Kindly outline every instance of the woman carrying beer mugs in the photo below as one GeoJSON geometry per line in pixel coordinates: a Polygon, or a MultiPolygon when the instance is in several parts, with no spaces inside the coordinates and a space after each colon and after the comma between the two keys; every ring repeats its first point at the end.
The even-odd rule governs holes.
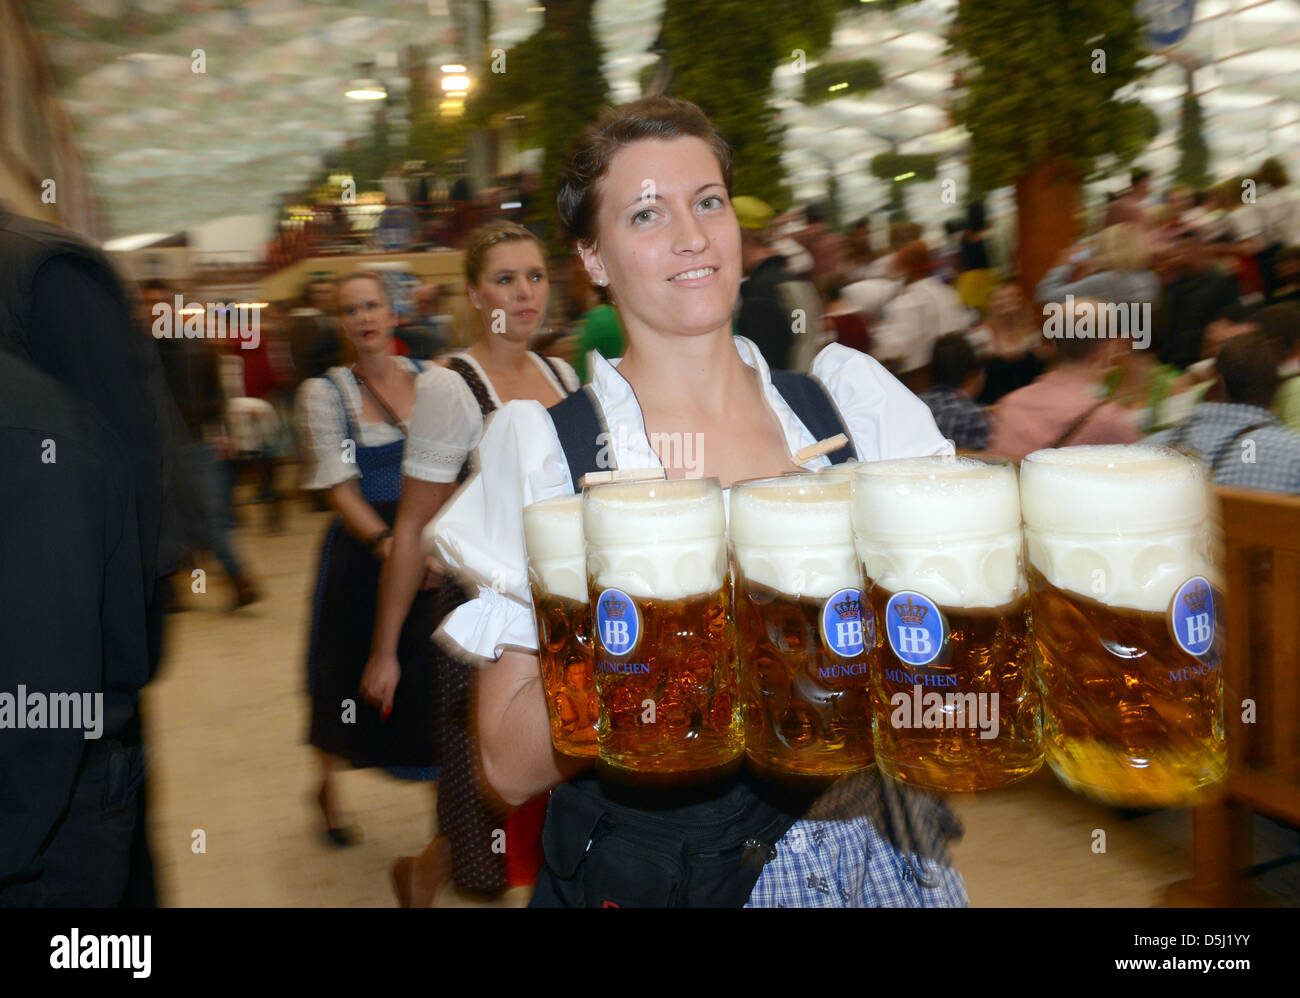
{"type": "MultiPolygon", "coordinates": [[[[611,291],[627,334],[627,353],[616,363],[590,355],[591,386],[548,411],[535,402],[511,402],[494,417],[479,446],[479,474],[464,486],[435,524],[438,551],[479,593],[445,620],[441,635],[483,660],[477,715],[487,779],[506,801],[516,802],[553,787],[544,835],[545,863],[533,906],[948,906],[968,904],[963,882],[948,860],[947,841],[960,832],[950,812],[936,797],[861,769],[824,790],[784,789],[740,767],[740,743],[719,741],[736,759],[731,771],[648,786],[608,779],[613,768],[555,751],[539,667],[521,510],[534,502],[579,491],[584,475],[652,469],[669,481],[598,485],[585,491],[589,589],[599,648],[627,677],[660,668],[668,686],[689,692],[693,673],[710,708],[665,709],[652,692],[638,724],[680,723],[682,732],[731,730],[739,717],[716,661],[734,655],[727,617],[681,618],[683,632],[716,628],[712,641],[688,645],[699,661],[650,661],[676,635],[652,601],[693,606],[714,598],[714,557],[726,507],[717,500],[736,482],[824,468],[834,462],[952,453],[925,406],[869,356],[832,344],[816,357],[811,376],[769,371],[753,343],[732,334],[731,317],[741,278],[740,232],[731,203],[730,150],[695,104],[653,96],[604,113],[579,135],[559,180],[557,200],[562,225],[594,283],[611,291]],[[796,461],[796,453],[842,431],[851,442],[834,454],[796,461]],[[695,560],[679,543],[686,535],[702,538],[695,560]],[[675,493],[680,479],[696,479],[698,496],[675,493]],[[658,502],[665,513],[657,521],[648,509],[658,502]]],[[[636,753],[622,753],[623,769],[635,776],[636,753]]]]}

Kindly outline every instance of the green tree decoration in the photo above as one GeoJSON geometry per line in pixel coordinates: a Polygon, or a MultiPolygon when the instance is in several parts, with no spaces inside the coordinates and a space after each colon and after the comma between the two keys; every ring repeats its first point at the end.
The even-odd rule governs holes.
{"type": "Polygon", "coordinates": [[[519,136],[524,147],[543,148],[542,195],[534,200],[528,221],[545,227],[553,250],[562,250],[554,234],[555,186],[570,141],[610,100],[608,85],[601,69],[602,53],[593,31],[592,15],[596,0],[571,0],[546,5],[543,23],[539,30],[504,54],[504,72],[492,72],[493,59],[485,59],[486,71],[467,102],[464,119],[468,126],[484,127],[508,112],[523,114],[519,136]]]}
{"type": "Polygon", "coordinates": [[[1203,117],[1199,101],[1194,92],[1189,92],[1183,96],[1177,142],[1180,157],[1173,177],[1177,184],[1196,190],[1203,189],[1211,184],[1210,161],[1210,152],[1203,133],[1203,117]]]}
{"type": "Polygon", "coordinates": [[[1115,96],[1117,92],[1141,79],[1148,71],[1138,64],[1147,53],[1135,0],[960,0],[950,38],[952,48],[970,60],[961,77],[964,90],[950,108],[955,121],[965,126],[971,135],[970,171],[973,187],[982,190],[1015,185],[1018,214],[1020,279],[1030,289],[1077,234],[1077,208],[1081,186],[1099,157],[1108,154],[1129,163],[1155,135],[1155,116],[1137,101],[1115,96]]]}
{"type": "Polygon", "coordinates": [[[909,219],[905,194],[905,186],[922,181],[933,181],[937,173],[938,157],[932,154],[905,154],[893,150],[874,156],[869,167],[872,175],[890,183],[890,209],[895,221],[909,219]]]}
{"type": "Polygon", "coordinates": [[[817,65],[808,69],[803,76],[803,91],[801,99],[806,105],[813,106],[846,96],[861,96],[880,87],[883,77],[879,65],[868,60],[852,60],[817,65]]]}
{"type": "Polygon", "coordinates": [[[666,0],[660,40],[672,72],[667,94],[695,102],[707,113],[734,148],[734,188],[736,193],[759,197],[780,211],[791,203],[781,159],[784,132],[777,109],[771,105],[773,72],[782,62],[811,63],[829,47],[837,13],[845,4],[840,0],[804,0],[798,4],[783,0],[716,0],[704,7],[695,0],[666,0]]]}

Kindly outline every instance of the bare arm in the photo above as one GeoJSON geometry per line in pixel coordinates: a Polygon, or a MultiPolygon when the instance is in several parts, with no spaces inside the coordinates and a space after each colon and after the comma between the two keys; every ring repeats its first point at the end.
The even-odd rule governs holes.
{"type": "Polygon", "coordinates": [[[509,805],[516,806],[572,777],[590,766],[592,761],[563,755],[553,750],[547,711],[537,657],[519,652],[505,652],[495,664],[479,671],[477,717],[486,781],[509,805]]]}
{"type": "Polygon", "coordinates": [[[387,525],[361,493],[357,478],[352,478],[339,483],[326,490],[326,496],[330,504],[341,516],[344,528],[357,539],[366,542],[377,533],[385,529],[387,525]]]}

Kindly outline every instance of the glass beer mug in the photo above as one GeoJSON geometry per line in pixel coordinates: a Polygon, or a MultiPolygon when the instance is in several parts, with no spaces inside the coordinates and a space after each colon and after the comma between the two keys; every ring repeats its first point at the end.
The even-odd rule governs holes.
{"type": "Polygon", "coordinates": [[[730,537],[734,560],[734,614],[743,693],[746,704],[746,752],[751,768],[767,778],[798,781],[828,779],[868,767],[874,759],[871,724],[871,667],[875,657],[874,617],[864,613],[860,570],[854,548],[850,514],[851,487],[848,476],[808,473],[737,483],[730,493],[730,537]]]}
{"type": "Polygon", "coordinates": [[[1133,807],[1181,806],[1196,801],[1200,791],[1222,779],[1226,772],[1217,580],[1211,549],[1209,484],[1199,462],[1168,448],[1117,445],[1074,447],[1033,452],[1022,463],[1021,482],[1040,682],[1043,689],[1048,762],[1063,782],[1078,792],[1110,804],[1133,807]]]}
{"type": "Polygon", "coordinates": [[[582,496],[570,495],[537,502],[523,509],[523,524],[538,641],[538,657],[550,718],[553,745],[560,753],[582,757],[596,757],[598,707],[595,693],[590,609],[587,590],[585,549],[582,526],[582,496]]]}
{"type": "Polygon", "coordinates": [[[1018,491],[1014,466],[1005,461],[956,456],[885,461],[860,465],[853,480],[853,529],[881,648],[875,679],[874,731],[878,766],[893,778],[934,791],[972,791],[1000,787],[1025,778],[1039,769],[1043,759],[1041,698],[1035,682],[1018,491]]]}
{"type": "Polygon", "coordinates": [[[721,776],[740,765],[744,748],[743,713],[730,619],[725,512],[719,480],[712,478],[598,485],[584,490],[583,507],[588,582],[595,633],[595,674],[599,711],[599,757],[606,775],[656,783],[695,782],[721,776]]]}

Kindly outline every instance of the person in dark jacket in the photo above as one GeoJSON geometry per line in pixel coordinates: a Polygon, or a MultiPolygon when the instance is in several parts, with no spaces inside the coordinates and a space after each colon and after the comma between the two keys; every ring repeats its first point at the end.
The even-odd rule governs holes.
{"type": "Polygon", "coordinates": [[[1188,234],[1179,240],[1174,259],[1176,277],[1166,288],[1157,327],[1156,340],[1159,360],[1185,369],[1202,358],[1206,325],[1222,310],[1239,302],[1239,289],[1236,279],[1215,269],[1210,248],[1194,234],[1188,234]]]}
{"type": "Polygon", "coordinates": [[[150,677],[149,638],[135,498],[130,464],[115,435],[93,411],[54,380],[6,349],[0,349],[0,534],[5,565],[0,575],[0,630],[6,647],[0,659],[0,870],[0,906],[118,906],[127,899],[137,825],[142,820],[143,749],[135,731],[137,695],[150,677]]]}
{"type": "MultiPolygon", "coordinates": [[[[142,334],[129,308],[125,287],[104,255],[69,230],[16,215],[0,204],[0,346],[49,376],[92,411],[113,438],[134,495],[135,530],[129,541],[137,547],[137,563],[145,615],[132,623],[147,641],[146,680],[156,673],[161,659],[163,610],[169,599],[168,577],[178,569],[183,545],[172,489],[183,430],[169,393],[153,339],[142,334]]],[[[156,890],[146,837],[145,788],[140,787],[124,904],[135,906],[156,906],[156,890]]],[[[126,722],[121,735],[125,745],[142,751],[142,724],[138,709],[126,722]]],[[[37,568],[58,581],[70,578],[69,570],[49,555],[37,568]]],[[[29,582],[35,590],[49,580],[39,576],[29,582]]]]}
{"type": "MultiPolygon", "coordinates": [[[[738,332],[755,343],[770,369],[785,370],[790,368],[795,329],[784,299],[778,290],[779,285],[797,279],[786,267],[786,258],[770,247],[763,235],[773,211],[759,199],[743,196],[737,199],[737,214],[741,229],[742,264],[746,278],[740,288],[740,308],[735,324],[738,332]]],[[[806,322],[809,328],[820,322],[820,317],[808,316],[806,322]]]]}

